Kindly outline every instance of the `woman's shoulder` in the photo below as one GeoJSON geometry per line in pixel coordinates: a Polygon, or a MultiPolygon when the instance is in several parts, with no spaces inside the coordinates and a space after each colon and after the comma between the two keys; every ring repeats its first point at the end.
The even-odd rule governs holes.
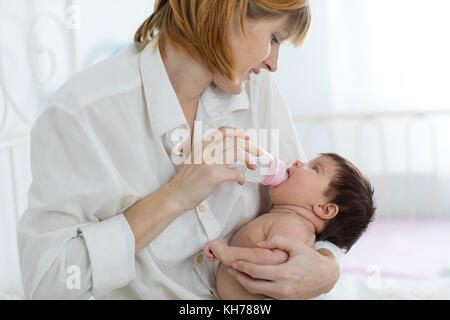
{"type": "Polygon", "coordinates": [[[117,54],[90,67],[75,74],[60,87],[55,93],[50,102],[50,105],[56,105],[69,111],[75,113],[81,108],[105,97],[118,95],[124,92],[130,91],[141,86],[139,67],[139,53],[134,44],[126,47],[117,54]]]}

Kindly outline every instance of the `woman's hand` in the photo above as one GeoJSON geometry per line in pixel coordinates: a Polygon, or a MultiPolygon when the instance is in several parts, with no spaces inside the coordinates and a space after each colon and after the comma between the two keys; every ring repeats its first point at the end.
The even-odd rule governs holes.
{"type": "Polygon", "coordinates": [[[245,289],[254,294],[262,294],[275,299],[308,299],[328,292],[333,288],[339,277],[339,266],[332,255],[325,256],[317,252],[301,242],[283,237],[274,237],[274,238],[258,245],[261,247],[271,249],[280,249],[286,251],[289,257],[287,262],[279,265],[257,265],[243,261],[236,262],[228,270],[245,289]]]}
{"type": "Polygon", "coordinates": [[[255,157],[261,154],[260,150],[252,143],[242,130],[229,127],[221,127],[214,132],[204,140],[196,144],[193,149],[189,158],[190,162],[183,165],[174,177],[164,187],[177,201],[179,212],[182,213],[194,208],[210,195],[217,187],[220,184],[225,181],[235,181],[242,185],[245,183],[245,177],[237,170],[228,167],[229,165],[238,161],[246,164],[251,169],[255,169],[255,157]]]}

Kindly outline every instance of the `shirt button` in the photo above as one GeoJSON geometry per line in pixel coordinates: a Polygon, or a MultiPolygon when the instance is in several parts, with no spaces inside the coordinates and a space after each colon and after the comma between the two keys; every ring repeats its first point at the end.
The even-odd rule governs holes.
{"type": "Polygon", "coordinates": [[[176,134],[179,136],[184,137],[182,138],[187,139],[189,136],[189,129],[185,126],[187,125],[183,125],[183,126],[177,129],[176,130],[176,134]]]}
{"type": "Polygon", "coordinates": [[[180,129],[182,134],[185,136],[188,136],[189,134],[190,129],[189,129],[187,125],[183,125],[180,129]]]}
{"type": "Polygon", "coordinates": [[[197,257],[197,262],[200,263],[203,261],[203,255],[202,254],[198,256],[197,257]]]}
{"type": "Polygon", "coordinates": [[[197,207],[198,211],[202,213],[206,210],[205,206],[203,205],[201,205],[197,207]]]}

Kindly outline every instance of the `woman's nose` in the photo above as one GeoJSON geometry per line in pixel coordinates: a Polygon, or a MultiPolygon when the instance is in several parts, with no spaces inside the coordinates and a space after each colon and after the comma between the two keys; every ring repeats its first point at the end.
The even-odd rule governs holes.
{"type": "Polygon", "coordinates": [[[271,48],[270,53],[266,60],[263,61],[264,66],[268,71],[272,72],[276,72],[278,69],[279,46],[280,45],[272,45],[271,48]]]}

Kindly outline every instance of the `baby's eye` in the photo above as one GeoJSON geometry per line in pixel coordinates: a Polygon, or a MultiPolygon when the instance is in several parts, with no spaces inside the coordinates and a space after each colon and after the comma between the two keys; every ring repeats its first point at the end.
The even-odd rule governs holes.
{"type": "Polygon", "coordinates": [[[316,173],[318,173],[318,169],[315,165],[313,168],[312,166],[312,170],[316,171],[316,173]]]}

